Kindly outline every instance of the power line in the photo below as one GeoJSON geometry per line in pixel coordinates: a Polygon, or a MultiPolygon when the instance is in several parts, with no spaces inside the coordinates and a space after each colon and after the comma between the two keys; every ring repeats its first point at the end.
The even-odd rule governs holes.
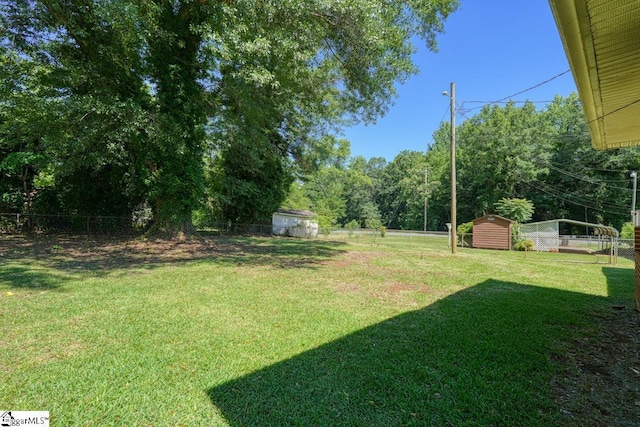
{"type": "Polygon", "coordinates": [[[535,101],[529,100],[517,101],[519,100],[499,101],[486,101],[470,100],[466,100],[468,101],[463,101],[462,104],[467,103],[472,103],[493,104],[506,104],[513,103],[517,104],[522,103],[530,103],[534,104],[539,103],[549,103],[554,101],[552,100],[539,100],[535,101]]]}
{"type": "Polygon", "coordinates": [[[615,113],[625,109],[640,102],[640,99],[636,99],[636,100],[622,106],[616,109],[602,115],[593,119],[592,120],[587,122],[587,124],[590,124],[596,121],[604,118],[615,113]]]}
{"type": "MultiPolygon", "coordinates": [[[[592,196],[575,192],[570,192],[565,189],[559,189],[542,180],[536,179],[533,181],[522,180],[521,183],[528,186],[533,189],[547,194],[552,197],[565,201],[572,204],[594,210],[617,215],[627,215],[624,212],[628,206],[606,201],[599,201],[592,196]],[[545,187],[541,189],[536,183],[545,187]]],[[[593,185],[601,185],[609,189],[614,189],[626,191],[632,191],[627,188],[618,187],[605,184],[594,179],[590,179],[579,174],[567,171],[544,162],[544,160],[535,157],[531,160],[539,164],[549,166],[561,173],[563,173],[575,180],[581,180],[593,185]]],[[[500,165],[494,157],[483,158],[483,161],[495,167],[500,165]]]]}
{"type": "Polygon", "coordinates": [[[527,92],[537,88],[554,80],[570,72],[571,70],[569,69],[548,79],[542,82],[523,90],[511,95],[505,97],[493,102],[493,103],[497,103],[527,92]]]}
{"type": "MultiPolygon", "coordinates": [[[[617,205],[612,205],[603,203],[602,207],[591,204],[587,204],[581,197],[581,201],[577,201],[566,196],[580,197],[573,193],[560,192],[562,194],[543,188],[541,188],[533,183],[529,182],[525,182],[524,184],[535,190],[546,194],[554,198],[559,199],[574,205],[605,213],[624,216],[624,215],[628,215],[628,212],[620,212],[616,210],[612,210],[611,208],[618,209],[625,209],[625,206],[617,205]]],[[[594,203],[593,199],[588,202],[594,203]]]]}
{"type": "Polygon", "coordinates": [[[540,159],[533,159],[537,164],[554,170],[560,173],[568,176],[575,179],[586,182],[590,184],[598,185],[602,185],[609,188],[620,190],[629,191],[633,191],[630,189],[625,187],[621,187],[612,185],[605,184],[608,182],[629,182],[629,180],[622,180],[610,181],[600,180],[596,178],[592,177],[586,177],[577,173],[565,170],[554,165],[550,163],[544,161],[540,159]]]}
{"type": "MultiPolygon", "coordinates": [[[[491,104],[498,104],[508,102],[524,103],[528,102],[535,103],[549,103],[554,101],[506,101],[514,97],[530,91],[546,84],[572,71],[569,69],[552,77],[532,86],[508,96],[502,98],[494,101],[464,101],[461,103],[462,107],[465,103],[481,103],[486,105],[491,104]]],[[[474,109],[480,109],[484,106],[467,109],[465,113],[474,109]]],[[[637,101],[640,102],[640,100],[637,101]]]]}
{"type": "Polygon", "coordinates": [[[486,106],[492,104],[507,104],[511,103],[516,104],[524,104],[528,103],[535,104],[548,104],[554,101],[548,100],[530,101],[532,100],[516,101],[511,100],[509,101],[494,102],[490,101],[463,101],[461,104],[461,109],[463,109],[465,113],[475,110],[479,110],[484,108],[486,106]],[[485,104],[480,106],[475,107],[471,107],[464,109],[464,103],[474,103],[485,104]]]}
{"type": "Polygon", "coordinates": [[[450,107],[448,104],[447,107],[446,107],[440,120],[440,124],[441,123],[444,121],[445,117],[450,111],[450,107]]]}

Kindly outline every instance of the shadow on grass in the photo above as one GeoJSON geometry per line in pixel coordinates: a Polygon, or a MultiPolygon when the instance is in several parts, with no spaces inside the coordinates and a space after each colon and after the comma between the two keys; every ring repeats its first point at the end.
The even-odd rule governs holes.
{"type": "Polygon", "coordinates": [[[603,267],[602,271],[607,280],[608,295],[614,304],[623,304],[631,297],[633,297],[635,282],[635,273],[634,269],[624,268],[603,267]]]}
{"type": "Polygon", "coordinates": [[[326,241],[263,237],[259,238],[244,237],[232,238],[224,238],[203,234],[186,241],[132,239],[103,236],[26,236],[0,237],[0,259],[29,262],[36,261],[40,265],[66,273],[89,273],[95,276],[105,275],[132,268],[152,268],[202,260],[222,265],[267,266],[278,268],[314,268],[324,261],[344,252],[344,243],[326,241]]]}
{"type": "Polygon", "coordinates": [[[5,284],[12,288],[18,289],[47,290],[59,289],[69,278],[63,274],[53,274],[49,272],[45,272],[22,265],[2,265],[0,268],[0,284],[5,284]]]}
{"type": "Polygon", "coordinates": [[[448,297],[423,309],[397,316],[258,371],[207,390],[209,397],[231,426],[266,425],[341,425],[378,426],[435,425],[529,426],[562,424],[561,414],[553,405],[549,382],[553,373],[552,354],[559,351],[558,343],[571,338],[584,320],[584,312],[607,303],[606,298],[492,280],[488,280],[474,287],[448,297]]]}

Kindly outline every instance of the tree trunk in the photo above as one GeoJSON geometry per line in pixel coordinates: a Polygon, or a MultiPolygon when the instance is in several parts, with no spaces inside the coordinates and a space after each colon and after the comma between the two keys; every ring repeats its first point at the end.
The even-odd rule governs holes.
{"type": "Polygon", "coordinates": [[[199,14],[200,2],[183,2],[178,10],[174,10],[174,2],[164,4],[158,23],[157,36],[150,44],[150,61],[157,87],[159,133],[156,144],[153,188],[150,201],[154,209],[154,230],[173,235],[187,235],[195,232],[191,217],[192,212],[198,207],[204,190],[203,163],[204,127],[206,120],[203,104],[203,91],[198,81],[201,70],[198,54],[202,36],[193,30],[202,22],[204,14],[199,14]]]}

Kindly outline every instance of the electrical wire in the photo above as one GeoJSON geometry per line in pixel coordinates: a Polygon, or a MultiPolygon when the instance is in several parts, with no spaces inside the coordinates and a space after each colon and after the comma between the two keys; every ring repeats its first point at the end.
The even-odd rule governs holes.
{"type": "Polygon", "coordinates": [[[466,113],[476,110],[480,110],[484,108],[488,105],[495,104],[507,104],[511,103],[516,104],[524,104],[528,103],[535,104],[548,104],[552,102],[552,100],[548,100],[534,101],[526,100],[524,101],[504,101],[500,102],[480,101],[463,101],[461,104],[461,108],[464,112],[462,115],[466,117],[466,113]],[[484,104],[480,106],[464,108],[464,103],[479,103],[484,104]]]}
{"type": "Polygon", "coordinates": [[[448,111],[449,113],[450,109],[450,105],[448,105],[443,113],[442,118],[441,116],[440,123],[442,123],[443,122],[448,111]]]}
{"type": "MultiPolygon", "coordinates": [[[[550,196],[578,206],[585,207],[589,209],[596,210],[606,213],[618,215],[627,215],[624,212],[628,206],[606,201],[598,201],[587,195],[556,188],[549,184],[543,181],[529,181],[523,180],[521,183],[550,196]],[[536,185],[536,183],[544,185],[544,189],[536,185]]],[[[596,180],[559,168],[555,168],[559,173],[563,173],[573,179],[584,181],[592,185],[600,185],[606,188],[631,192],[633,190],[616,186],[607,185],[596,180]]],[[[496,159],[490,156],[482,159],[483,162],[488,163],[497,169],[499,165],[496,159]]],[[[537,163],[546,163],[541,159],[534,159],[532,160],[537,163]]]]}
{"type": "MultiPolygon", "coordinates": [[[[532,86],[505,97],[499,99],[494,101],[478,101],[474,100],[470,101],[462,101],[462,107],[466,103],[480,103],[485,105],[479,107],[475,107],[467,109],[465,113],[469,111],[482,108],[487,105],[491,104],[510,103],[508,102],[519,103],[549,103],[554,101],[514,101],[510,99],[514,97],[528,92],[544,85],[570,72],[572,70],[568,69],[552,77],[532,86]]],[[[635,102],[640,102],[639,100],[635,102]]],[[[609,113],[612,114],[613,112],[609,113]]]]}
{"type": "MultiPolygon", "coordinates": [[[[524,181],[523,183],[533,189],[541,192],[549,196],[575,205],[605,213],[617,215],[627,215],[626,206],[608,202],[599,202],[582,194],[567,192],[565,188],[561,190],[552,187],[542,181],[536,181],[545,185],[544,189],[531,182],[524,181]]],[[[468,119],[467,114],[474,110],[481,109],[490,104],[517,103],[547,104],[554,101],[513,101],[512,98],[535,89],[569,73],[569,69],[530,87],[494,101],[464,101],[454,110],[463,117],[468,119]],[[485,104],[478,107],[464,108],[465,104],[474,103],[485,104]]],[[[602,180],[566,170],[541,159],[537,159],[536,163],[572,178],[593,185],[597,185],[614,190],[631,192],[632,190],[626,187],[622,187],[608,184],[614,182],[629,182],[629,180],[602,180]]],[[[549,137],[561,139],[582,138],[589,134],[587,129],[580,134],[550,134],[549,137]]],[[[587,126],[594,121],[610,115],[636,104],[640,102],[640,98],[586,123],[587,126]]],[[[584,169],[610,173],[628,173],[628,170],[618,170],[589,168],[584,165],[584,169]]],[[[443,121],[447,111],[444,111],[441,121],[443,121]]]]}
{"type": "Polygon", "coordinates": [[[498,103],[514,97],[532,90],[544,85],[570,72],[571,70],[569,69],[548,79],[542,82],[523,90],[495,101],[492,102],[494,103],[498,103]]]}
{"type": "Polygon", "coordinates": [[[590,124],[596,121],[618,112],[638,103],[640,103],[640,99],[636,99],[636,100],[622,106],[616,109],[602,115],[591,120],[586,123],[590,124]]]}
{"type": "Polygon", "coordinates": [[[626,187],[622,187],[611,185],[605,184],[608,182],[630,182],[630,180],[624,180],[608,181],[596,179],[593,177],[586,177],[574,172],[568,171],[553,165],[540,159],[534,159],[534,162],[541,166],[550,168],[555,171],[568,176],[575,179],[586,182],[590,184],[597,185],[602,185],[608,188],[627,191],[631,192],[632,190],[626,187]]]}
{"type": "Polygon", "coordinates": [[[584,200],[580,201],[574,200],[568,197],[567,194],[571,196],[578,197],[572,193],[561,192],[561,194],[538,186],[530,182],[524,182],[524,184],[535,190],[546,194],[554,198],[559,199],[574,205],[609,214],[620,215],[624,216],[628,214],[628,212],[623,212],[616,210],[619,209],[623,210],[627,207],[620,205],[612,205],[603,203],[602,207],[591,204],[587,204],[584,200]],[[611,208],[617,209],[613,211],[611,208]]]}

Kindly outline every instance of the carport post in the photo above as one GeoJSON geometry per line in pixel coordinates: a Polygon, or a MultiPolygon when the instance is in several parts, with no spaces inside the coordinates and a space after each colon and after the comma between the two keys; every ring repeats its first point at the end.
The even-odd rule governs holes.
{"type": "Polygon", "coordinates": [[[609,264],[612,265],[616,265],[617,263],[617,259],[616,257],[614,245],[617,245],[617,240],[614,235],[610,236],[610,257],[609,264]]]}
{"type": "Polygon", "coordinates": [[[636,310],[639,316],[640,321],[640,226],[636,226],[634,236],[634,249],[635,271],[635,290],[636,310]]]}

